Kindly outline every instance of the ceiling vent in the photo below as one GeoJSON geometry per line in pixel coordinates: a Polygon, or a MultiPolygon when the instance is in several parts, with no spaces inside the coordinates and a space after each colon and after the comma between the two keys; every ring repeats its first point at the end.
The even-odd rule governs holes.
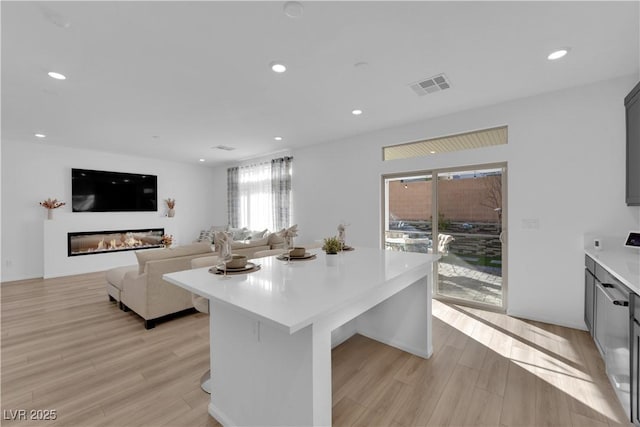
{"type": "Polygon", "coordinates": [[[450,84],[447,78],[444,74],[440,74],[424,80],[412,83],[410,85],[411,88],[417,95],[422,96],[450,88],[450,84]]]}
{"type": "Polygon", "coordinates": [[[235,150],[235,147],[226,146],[222,145],[219,145],[211,148],[227,151],[231,151],[235,150]]]}

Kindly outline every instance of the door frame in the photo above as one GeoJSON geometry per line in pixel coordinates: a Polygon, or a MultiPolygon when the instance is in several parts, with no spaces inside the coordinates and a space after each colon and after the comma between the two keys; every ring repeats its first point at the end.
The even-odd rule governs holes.
{"type": "MultiPolygon", "coordinates": [[[[502,203],[502,231],[501,235],[502,251],[502,306],[491,306],[471,301],[438,294],[438,262],[433,263],[433,269],[434,285],[432,290],[433,298],[443,301],[491,311],[506,313],[508,298],[508,192],[508,161],[491,163],[466,165],[451,167],[388,173],[381,175],[381,196],[380,247],[385,249],[385,234],[388,216],[388,188],[387,181],[390,180],[415,176],[431,175],[432,179],[432,237],[435,241],[438,231],[438,174],[444,172],[463,171],[473,169],[502,169],[501,183],[502,203]]],[[[437,247],[433,250],[437,252],[437,247]]]]}

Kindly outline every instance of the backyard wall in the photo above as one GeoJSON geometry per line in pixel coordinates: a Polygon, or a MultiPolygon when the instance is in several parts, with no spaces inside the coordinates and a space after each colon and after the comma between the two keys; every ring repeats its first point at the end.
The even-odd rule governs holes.
{"type": "MultiPolygon", "coordinates": [[[[492,185],[497,179],[498,183],[501,178],[494,176],[471,179],[443,180],[438,181],[439,191],[438,210],[440,217],[450,221],[469,222],[498,222],[499,219],[490,200],[489,192],[492,185]]],[[[389,183],[389,210],[393,218],[400,220],[412,220],[431,221],[432,181],[409,181],[405,182],[393,181],[389,183]]]]}

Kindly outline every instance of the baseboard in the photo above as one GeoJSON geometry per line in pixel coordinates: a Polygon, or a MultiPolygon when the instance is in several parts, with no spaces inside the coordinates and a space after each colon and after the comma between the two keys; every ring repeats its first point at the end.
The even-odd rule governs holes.
{"type": "Polygon", "coordinates": [[[425,353],[423,350],[406,345],[404,343],[394,340],[390,340],[382,339],[371,334],[367,334],[357,330],[356,334],[357,333],[368,338],[401,350],[420,357],[427,359],[431,357],[433,353],[433,349],[432,345],[425,353]]]}
{"type": "Polygon", "coordinates": [[[507,315],[511,317],[527,320],[545,323],[579,330],[588,331],[586,326],[583,321],[579,324],[575,324],[566,322],[559,322],[555,319],[546,318],[541,316],[537,316],[528,314],[515,312],[511,310],[507,310],[507,315]]]}

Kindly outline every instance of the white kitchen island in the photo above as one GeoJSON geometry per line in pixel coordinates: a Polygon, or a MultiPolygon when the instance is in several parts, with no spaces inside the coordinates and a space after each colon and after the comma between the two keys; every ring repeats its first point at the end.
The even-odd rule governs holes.
{"type": "Polygon", "coordinates": [[[440,256],[357,247],[354,251],[339,254],[338,266],[327,266],[324,252],[318,252],[316,259],[286,263],[273,257],[254,260],[262,265],[260,271],[223,278],[210,272],[205,268],[166,274],[163,279],[210,300],[210,346],[212,389],[209,413],[223,425],[298,426],[331,424],[332,397],[331,392],[331,361],[332,331],[346,324],[351,333],[358,333],[425,358],[431,357],[431,298],[433,263],[440,256]]]}

